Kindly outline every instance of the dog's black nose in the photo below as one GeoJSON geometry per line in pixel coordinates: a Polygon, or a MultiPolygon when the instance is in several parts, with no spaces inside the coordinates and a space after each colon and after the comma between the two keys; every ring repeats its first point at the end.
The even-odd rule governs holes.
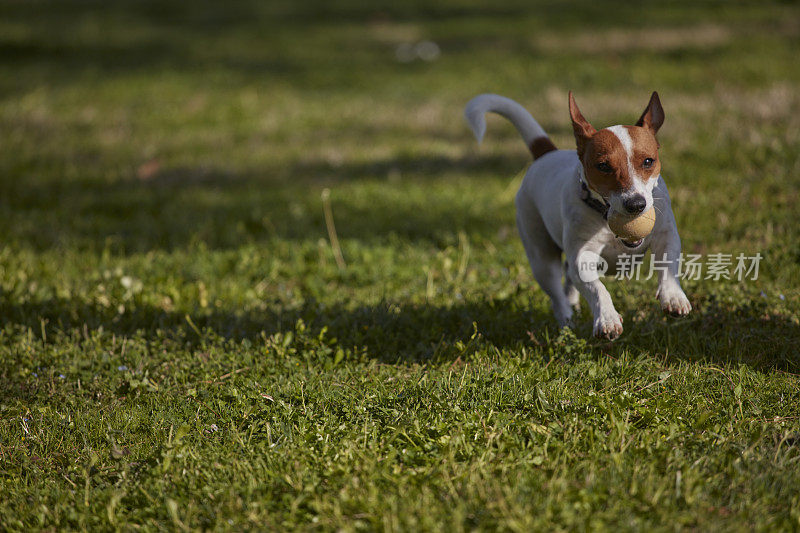
{"type": "Polygon", "coordinates": [[[643,211],[646,206],[646,199],[641,195],[637,194],[628,199],[623,202],[624,208],[632,215],[637,215],[643,211]]]}

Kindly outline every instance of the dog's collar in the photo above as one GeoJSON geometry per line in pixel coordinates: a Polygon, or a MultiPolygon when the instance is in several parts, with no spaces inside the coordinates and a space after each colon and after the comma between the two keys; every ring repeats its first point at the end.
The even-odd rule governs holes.
{"type": "Polygon", "coordinates": [[[582,177],[579,179],[582,191],[581,198],[583,202],[606,218],[609,210],[609,204],[601,195],[590,189],[582,177]]]}

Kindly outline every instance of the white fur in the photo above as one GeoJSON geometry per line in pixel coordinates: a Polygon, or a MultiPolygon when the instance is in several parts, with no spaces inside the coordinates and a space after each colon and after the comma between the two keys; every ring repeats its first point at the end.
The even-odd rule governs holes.
{"type": "Polygon", "coordinates": [[[617,125],[606,128],[610,131],[619,139],[628,157],[629,163],[632,156],[633,150],[633,142],[626,128],[622,125],[617,125]]]}
{"type": "MultiPolygon", "coordinates": [[[[614,306],[609,293],[600,280],[583,281],[578,273],[577,258],[586,252],[596,253],[609,263],[609,274],[614,274],[618,257],[622,254],[643,255],[649,247],[657,258],[665,258],[669,263],[668,269],[660,271],[657,295],[664,311],[684,316],[692,307],[679,285],[678,264],[681,246],[666,187],[660,176],[649,181],[645,189],[648,207],[655,205],[657,212],[656,222],[652,233],[635,249],[628,248],[611,232],[602,216],[581,200],[580,180],[584,171],[574,150],[558,150],[542,155],[531,164],[516,196],[517,224],[534,277],[551,299],[556,320],[562,326],[570,324],[574,309],[579,306],[579,293],[587,300],[594,318],[593,330],[595,335],[613,339],[622,333],[622,321],[614,306]]],[[[533,139],[546,135],[536,121],[517,102],[495,95],[480,95],[468,103],[465,114],[479,141],[485,131],[485,121],[482,114],[488,111],[495,111],[509,118],[519,130],[528,147],[533,139]]],[[[623,127],[617,126],[612,129],[626,148],[630,165],[633,151],[631,139],[623,127]]],[[[618,203],[621,197],[610,201],[618,203]]]]}
{"type": "Polygon", "coordinates": [[[633,141],[629,134],[628,130],[621,125],[617,125],[607,128],[607,129],[615,135],[621,143],[626,154],[627,169],[631,179],[635,181],[637,180],[641,182],[641,178],[635,170],[633,163],[633,141]]]}
{"type": "Polygon", "coordinates": [[[649,180],[645,183],[640,174],[636,172],[633,159],[634,154],[633,147],[634,143],[627,129],[621,125],[617,125],[606,128],[615,135],[622,145],[626,153],[627,169],[632,182],[632,187],[619,194],[612,194],[608,200],[614,210],[625,213],[623,204],[626,199],[636,194],[641,194],[646,200],[645,212],[649,210],[653,205],[653,192],[657,179],[649,180]]]}
{"type": "Polygon", "coordinates": [[[465,108],[464,114],[479,144],[482,140],[486,130],[485,113],[493,112],[505,117],[513,123],[529,148],[533,141],[538,138],[547,136],[545,131],[526,109],[516,102],[508,98],[493,94],[483,94],[472,99],[465,108]]]}

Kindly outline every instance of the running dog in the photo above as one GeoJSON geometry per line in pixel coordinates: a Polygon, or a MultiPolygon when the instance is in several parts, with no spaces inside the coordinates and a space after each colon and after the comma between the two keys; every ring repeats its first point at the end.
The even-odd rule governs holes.
{"type": "Polygon", "coordinates": [[[585,266],[603,263],[613,275],[620,255],[642,256],[649,248],[660,265],[657,295],[663,310],[672,316],[684,316],[691,311],[691,305],[680,285],[679,268],[681,245],[667,189],[662,177],[656,134],[663,123],[665,116],[658,94],[654,91],[645,110],[634,126],[617,125],[597,130],[585,119],[570,92],[569,108],[577,150],[558,150],[536,120],[518,103],[502,96],[486,94],[473,98],[465,107],[465,116],[479,143],[486,130],[485,113],[494,112],[510,120],[519,132],[534,159],[527,171],[516,197],[517,225],[534,277],[551,300],[555,317],[560,326],[571,325],[573,312],[579,308],[581,294],[587,302],[593,315],[593,334],[613,341],[623,332],[622,320],[594,267],[585,266]],[[654,229],[646,238],[631,242],[616,237],[606,223],[609,213],[619,213],[633,217],[654,207],[657,214],[654,229]]]}

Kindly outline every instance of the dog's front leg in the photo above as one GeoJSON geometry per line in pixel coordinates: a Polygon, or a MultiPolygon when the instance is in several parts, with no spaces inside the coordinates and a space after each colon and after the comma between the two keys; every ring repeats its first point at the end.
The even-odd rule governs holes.
{"type": "Polygon", "coordinates": [[[659,277],[657,296],[663,311],[673,316],[685,316],[691,311],[692,307],[680,284],[679,275],[681,251],[681,241],[674,225],[661,234],[657,235],[652,244],[652,261],[658,265],[659,277]]]}
{"type": "Polygon", "coordinates": [[[586,300],[593,315],[593,336],[614,340],[622,334],[623,329],[621,317],[614,307],[610,294],[598,277],[595,270],[588,264],[593,260],[599,260],[600,256],[593,251],[581,249],[572,254],[568,254],[568,274],[572,283],[586,300]]]}

